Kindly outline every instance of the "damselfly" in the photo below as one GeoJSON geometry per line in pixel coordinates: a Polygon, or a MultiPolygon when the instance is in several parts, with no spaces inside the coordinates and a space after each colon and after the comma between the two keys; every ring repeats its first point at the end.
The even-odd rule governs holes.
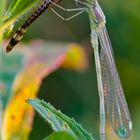
{"type": "Polygon", "coordinates": [[[50,5],[50,3],[51,5],[53,1],[53,3],[57,3],[62,0],[43,0],[43,1],[38,7],[31,15],[23,24],[16,32],[13,36],[8,45],[6,48],[6,51],[9,52],[10,52],[17,43],[22,39],[24,34],[25,34],[28,27],[42,14],[50,5]]]}
{"type": "MultiPolygon", "coordinates": [[[[84,7],[81,12],[86,11],[88,14],[90,20],[91,30],[91,39],[92,47],[94,48],[94,52],[96,67],[97,76],[98,88],[100,100],[100,138],[101,140],[105,140],[105,111],[108,116],[114,130],[119,137],[123,138],[127,138],[130,136],[132,129],[132,123],[130,115],[126,101],[123,90],[118,73],[115,63],[113,54],[112,47],[107,31],[105,26],[106,22],[105,16],[100,6],[97,1],[98,0],[75,0],[77,7],[79,3],[80,4],[85,5],[85,9],[84,7]],[[100,56],[99,54],[98,39],[101,47],[100,52],[100,56]]],[[[58,16],[64,20],[69,20],[81,13],[80,12],[77,14],[67,19],[64,18],[55,11],[52,9],[58,16]]],[[[58,6],[62,9],[68,11],[68,10],[60,6],[58,6]]]]}
{"type": "MultiPolygon", "coordinates": [[[[130,115],[125,98],[123,90],[118,73],[115,63],[113,55],[112,47],[110,41],[105,25],[106,21],[105,16],[97,1],[90,1],[89,3],[90,5],[88,9],[88,12],[91,23],[91,42],[93,46],[94,50],[97,70],[97,74],[99,90],[100,94],[101,102],[100,106],[101,119],[104,119],[103,115],[104,116],[104,103],[106,107],[107,108],[105,108],[108,115],[113,128],[116,133],[122,138],[127,138],[130,136],[132,129],[132,123],[130,115]],[[99,59],[98,52],[98,42],[97,44],[98,38],[101,46],[100,58],[99,59]],[[103,101],[105,98],[105,102],[103,101]]],[[[104,133],[104,127],[106,126],[101,127],[102,133],[104,133]]],[[[102,120],[101,123],[103,122],[103,126],[104,124],[104,120],[102,120]]],[[[105,136],[100,136],[103,137],[105,136]]]]}

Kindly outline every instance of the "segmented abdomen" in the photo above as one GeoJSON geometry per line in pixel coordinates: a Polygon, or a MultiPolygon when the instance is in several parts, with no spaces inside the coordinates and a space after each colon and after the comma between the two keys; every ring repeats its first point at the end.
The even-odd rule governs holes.
{"type": "MultiPolygon", "coordinates": [[[[6,48],[6,52],[10,52],[18,42],[22,39],[24,34],[25,34],[27,29],[40,15],[48,8],[51,3],[51,0],[46,0],[33,12],[33,13],[24,23],[16,32],[13,36],[8,45],[6,48]]],[[[52,1],[56,3],[60,1],[61,0],[52,0],[52,1]]]]}

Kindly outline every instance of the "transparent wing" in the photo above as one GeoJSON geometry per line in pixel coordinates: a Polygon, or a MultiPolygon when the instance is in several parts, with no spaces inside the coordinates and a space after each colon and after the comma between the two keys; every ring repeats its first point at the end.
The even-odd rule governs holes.
{"type": "Polygon", "coordinates": [[[101,63],[102,75],[103,86],[104,90],[105,102],[106,112],[108,116],[112,126],[114,130],[118,135],[120,137],[124,138],[128,138],[131,133],[132,129],[132,124],[130,115],[122,87],[118,73],[115,63],[113,55],[112,47],[108,36],[107,31],[105,27],[102,28],[102,29],[97,32],[101,46],[100,59],[101,63]]]}

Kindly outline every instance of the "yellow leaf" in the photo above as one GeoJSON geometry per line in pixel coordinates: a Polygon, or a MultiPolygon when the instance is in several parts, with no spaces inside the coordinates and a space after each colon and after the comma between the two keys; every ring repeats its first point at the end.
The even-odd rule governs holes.
{"type": "Polygon", "coordinates": [[[42,81],[44,77],[45,77],[54,71],[61,67],[63,67],[76,70],[80,70],[85,69],[86,65],[87,67],[87,62],[85,53],[81,46],[80,46],[76,44],[65,44],[61,45],[55,44],[51,44],[50,47],[44,47],[44,43],[43,45],[42,42],[40,47],[30,47],[23,49],[20,48],[19,52],[24,55],[25,61],[24,59],[24,64],[22,69],[16,77],[12,87],[11,96],[11,97],[5,110],[3,121],[2,130],[2,140],[27,140],[30,132],[32,128],[32,124],[34,111],[31,106],[28,105],[25,101],[26,99],[31,98],[35,98],[37,94],[42,81]],[[53,46],[57,45],[57,47],[52,47],[53,46]]]}

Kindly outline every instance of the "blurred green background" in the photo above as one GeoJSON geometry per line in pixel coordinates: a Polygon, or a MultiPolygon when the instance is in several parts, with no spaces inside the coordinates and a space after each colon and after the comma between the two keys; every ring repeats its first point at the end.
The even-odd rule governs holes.
{"type": "MultiPolygon", "coordinates": [[[[81,123],[84,128],[93,133],[95,140],[99,140],[99,102],[97,88],[94,60],[93,51],[89,48],[91,47],[90,40],[90,34],[89,21],[86,13],[84,13],[72,20],[67,22],[62,21],[62,20],[49,10],[44,13],[30,28],[25,36],[23,40],[27,42],[33,39],[41,39],[54,41],[77,42],[81,44],[86,48],[91,51],[89,59],[90,65],[87,71],[83,73],[79,73],[71,71],[61,69],[52,74],[45,79],[44,80],[39,92],[39,98],[42,98],[51,103],[55,107],[63,112],[70,117],[74,117],[77,122],[81,123]]],[[[110,37],[112,43],[118,69],[125,93],[128,104],[131,114],[133,122],[133,132],[132,136],[129,140],[139,140],[140,134],[140,68],[140,1],[138,0],[133,1],[119,0],[105,0],[107,1],[100,0],[99,2],[106,16],[107,22],[107,26],[110,37]]],[[[33,130],[30,136],[30,140],[39,140],[44,137],[52,131],[49,128],[46,124],[37,113],[34,122],[33,130]]],[[[60,4],[68,8],[74,7],[74,3],[70,0],[66,0],[60,4]]],[[[58,9],[55,9],[65,17],[69,17],[72,13],[66,13],[58,9]]],[[[109,131],[107,135],[109,135],[109,131]]],[[[117,140],[110,138],[113,140],[117,140]]]]}

